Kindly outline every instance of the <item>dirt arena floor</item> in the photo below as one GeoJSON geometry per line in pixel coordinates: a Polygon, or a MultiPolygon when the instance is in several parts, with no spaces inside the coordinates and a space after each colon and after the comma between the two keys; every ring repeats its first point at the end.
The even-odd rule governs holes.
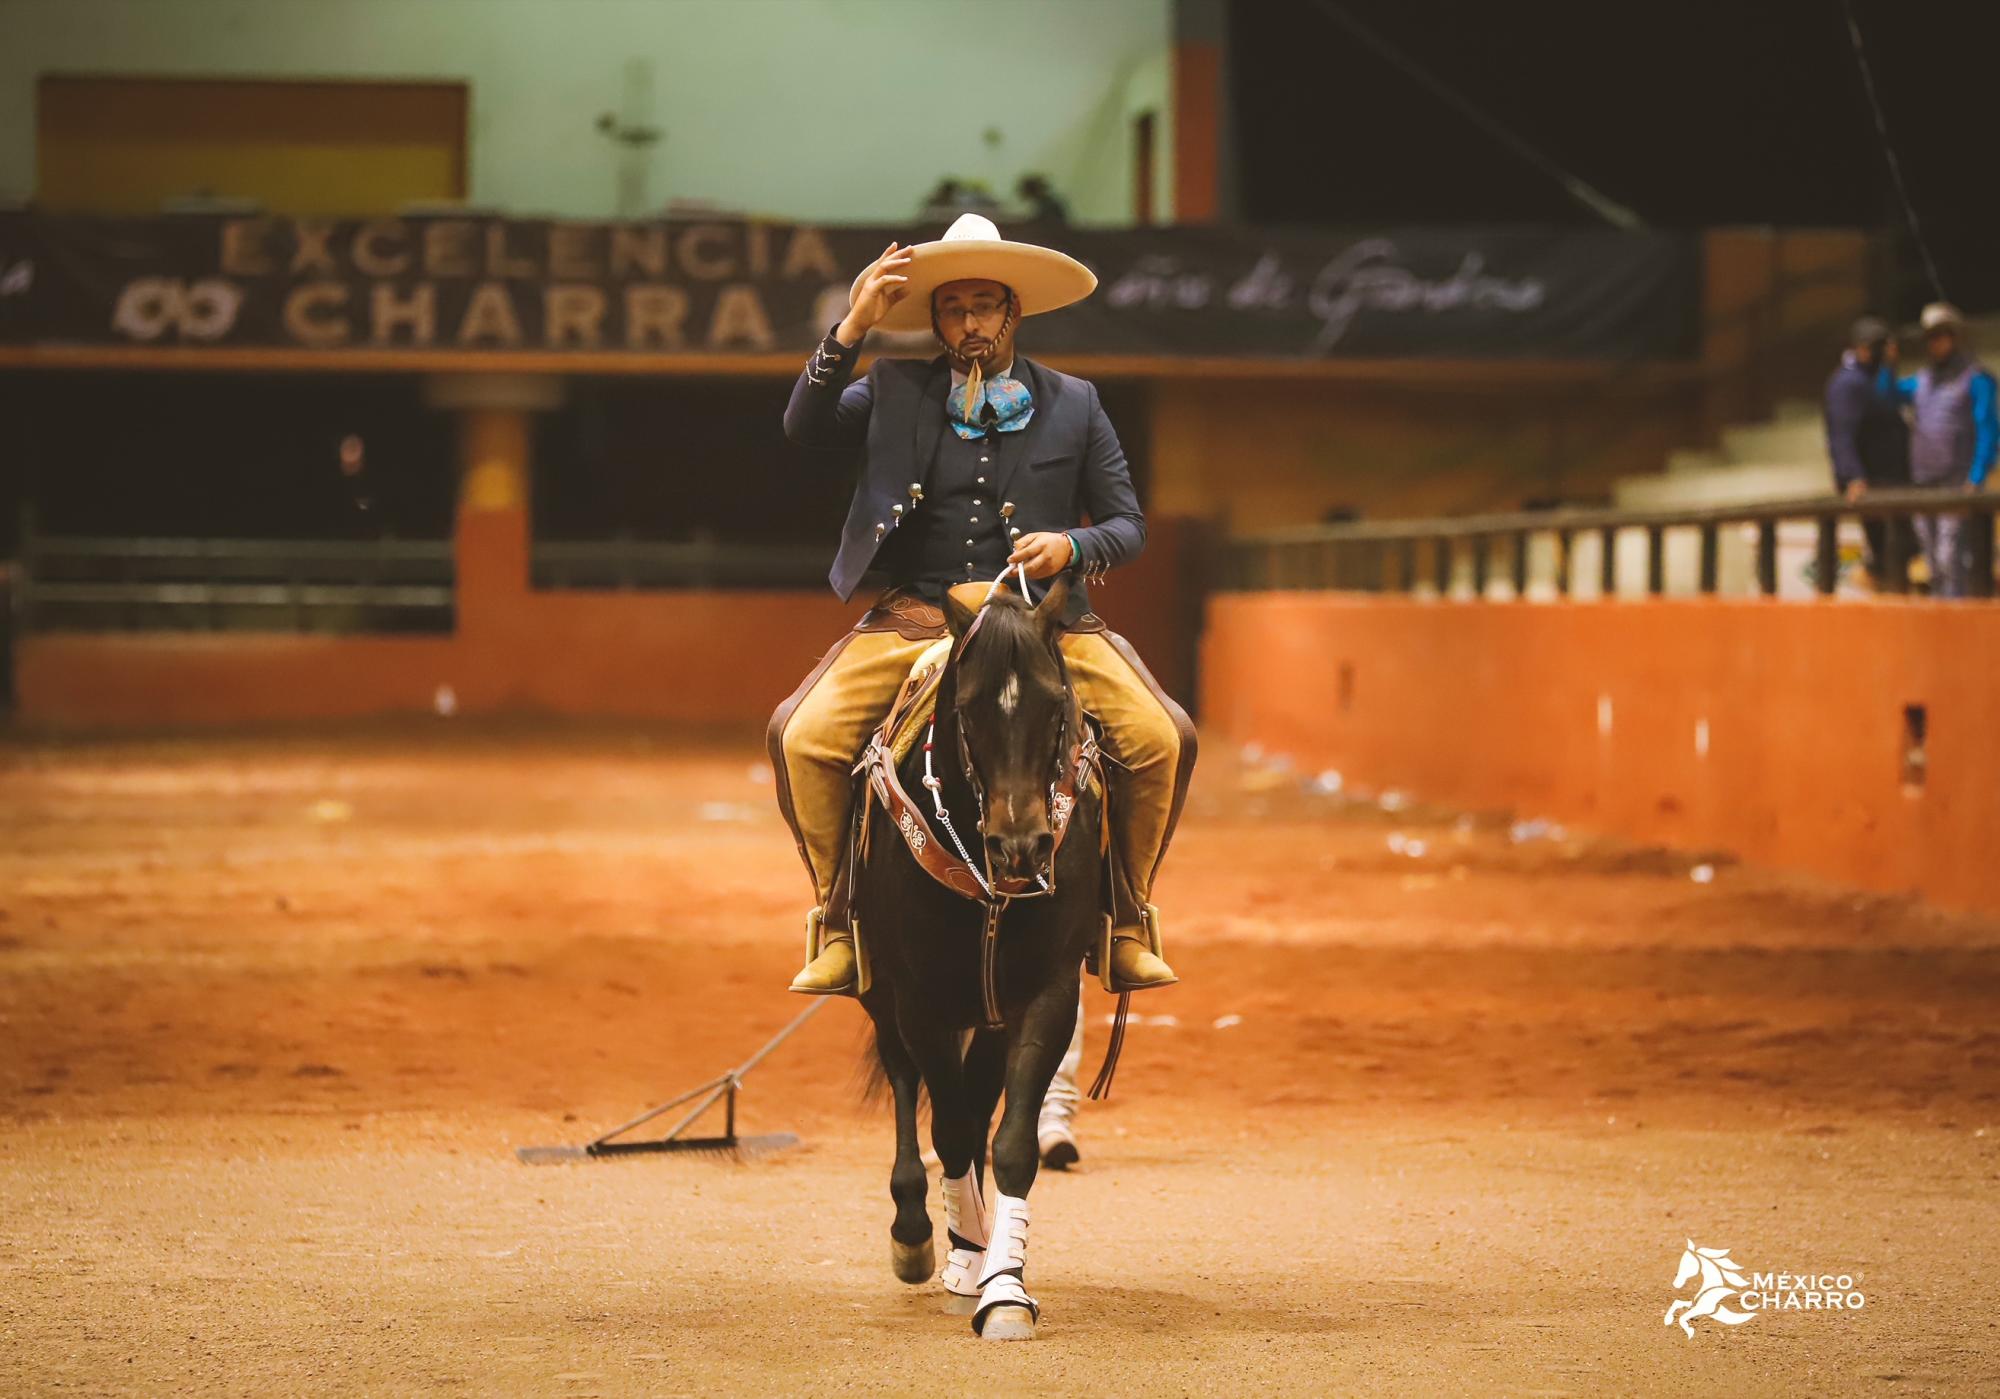
{"type": "MultiPolygon", "coordinates": [[[[652,1158],[528,1168],[516,1145],[573,1142],[737,1061],[802,1007],[781,989],[798,961],[804,887],[754,742],[626,730],[495,730],[443,725],[321,735],[0,746],[0,1394],[1727,1394],[2000,1393],[2000,927],[1716,862],[1700,883],[1695,858],[1306,792],[1291,775],[1210,751],[1161,898],[1182,986],[1143,999],[1113,1101],[1084,1108],[1081,1168],[1038,1183],[1030,1281],[1045,1310],[1033,1345],[993,1346],[887,1271],[889,1121],[858,1101],[859,1012],[836,1003],[749,1080],[744,1129],[799,1131],[803,1147],[748,1164],[652,1158]],[[1773,1311],[1738,1327],[1662,1325],[1689,1239],[1758,1272],[1850,1274],[1861,1311],[1773,1311]]],[[[1092,990],[1090,1070],[1109,1000],[1092,990]]]]}

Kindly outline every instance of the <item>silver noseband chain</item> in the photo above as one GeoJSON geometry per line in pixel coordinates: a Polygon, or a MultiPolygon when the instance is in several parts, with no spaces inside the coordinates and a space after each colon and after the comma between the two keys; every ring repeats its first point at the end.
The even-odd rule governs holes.
{"type": "MultiPolygon", "coordinates": [[[[971,872],[989,901],[996,897],[986,876],[982,871],[982,862],[973,861],[952,822],[941,792],[941,781],[933,774],[932,759],[936,718],[934,713],[928,725],[923,746],[925,771],[921,782],[933,794],[934,814],[948,836],[962,861],[971,872]]],[[[1038,870],[1036,878],[1044,894],[1053,892],[1046,875],[1038,870]]],[[[1051,800],[1053,805],[1055,784],[1051,784],[1051,800]]],[[[1004,902],[1016,896],[998,896],[1004,902]]]]}
{"type": "Polygon", "coordinates": [[[921,782],[933,795],[935,817],[940,822],[960,857],[990,901],[993,897],[993,891],[982,869],[983,862],[973,862],[952,821],[942,797],[940,780],[933,773],[932,756],[936,717],[934,712],[928,725],[923,746],[925,771],[921,782]]]}

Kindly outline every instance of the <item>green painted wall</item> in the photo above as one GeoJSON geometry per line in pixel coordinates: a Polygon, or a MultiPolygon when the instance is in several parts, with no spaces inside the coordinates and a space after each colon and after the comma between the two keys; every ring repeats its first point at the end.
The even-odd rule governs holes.
{"type": "Polygon", "coordinates": [[[640,190],[647,211],[679,198],[762,215],[822,221],[890,221],[909,217],[942,175],[984,179],[1005,196],[1024,171],[1048,172],[1080,221],[1121,224],[1132,217],[1131,117],[1149,107],[1161,113],[1158,188],[1169,209],[1171,0],[519,0],[0,0],[0,200],[28,200],[35,190],[35,81],[41,73],[456,80],[471,84],[471,191],[474,201],[516,212],[604,218],[640,190]],[[665,130],[665,140],[638,157],[626,157],[593,124],[606,111],[665,130]]]}

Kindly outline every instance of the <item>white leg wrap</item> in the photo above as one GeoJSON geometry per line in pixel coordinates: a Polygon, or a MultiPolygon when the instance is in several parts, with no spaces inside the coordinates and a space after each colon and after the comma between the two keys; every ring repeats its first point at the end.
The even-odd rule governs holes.
{"type": "Polygon", "coordinates": [[[1030,1218],[1028,1200],[999,1193],[995,1200],[992,1228],[985,1248],[985,1259],[979,1280],[983,1288],[1001,1273],[1024,1271],[1030,1218]]]}
{"type": "Polygon", "coordinates": [[[939,1279],[947,1291],[962,1296],[980,1295],[979,1280],[990,1230],[989,1214],[981,1193],[977,1174],[970,1168],[962,1178],[944,1177],[942,1181],[950,1248],[939,1279]]]}
{"type": "Polygon", "coordinates": [[[985,1320],[995,1307],[1012,1305],[1027,1309],[1032,1316],[1038,1318],[1039,1306],[1027,1292],[1024,1285],[1025,1257],[1029,1226],[1029,1207],[1027,1199],[999,1194],[995,1199],[993,1223],[980,1274],[980,1303],[973,1320],[974,1330],[983,1334],[985,1320]]]}
{"type": "Polygon", "coordinates": [[[944,1177],[942,1181],[948,1230],[982,1250],[989,1240],[990,1218],[976,1171],[969,1169],[963,1177],[944,1177]]]}

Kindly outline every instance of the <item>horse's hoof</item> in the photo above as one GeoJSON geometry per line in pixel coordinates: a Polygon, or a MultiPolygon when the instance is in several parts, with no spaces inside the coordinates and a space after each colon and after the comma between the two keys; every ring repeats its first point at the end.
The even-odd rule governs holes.
{"type": "Polygon", "coordinates": [[[995,1277],[985,1288],[980,1306],[973,1316],[972,1325],[976,1334],[987,1340],[1026,1340],[1034,1338],[1039,1309],[1033,1298],[1028,1295],[1019,1274],[1009,1272],[995,1277]]]}
{"type": "Polygon", "coordinates": [[[1044,1148],[1042,1155],[1042,1165],[1051,1170],[1066,1171],[1080,1160],[1079,1150],[1073,1141],[1057,1139],[1044,1148]]]}
{"type": "Polygon", "coordinates": [[[893,1273],[903,1283],[915,1285],[931,1281],[935,1268],[935,1256],[934,1239],[928,1238],[917,1244],[907,1245],[892,1238],[891,1260],[893,1273]]]}
{"type": "Polygon", "coordinates": [[[986,1312],[977,1327],[981,1339],[988,1341],[1020,1341],[1035,1339],[1037,1325],[1035,1313],[1028,1307],[1010,1304],[994,1306],[986,1312]]]}

